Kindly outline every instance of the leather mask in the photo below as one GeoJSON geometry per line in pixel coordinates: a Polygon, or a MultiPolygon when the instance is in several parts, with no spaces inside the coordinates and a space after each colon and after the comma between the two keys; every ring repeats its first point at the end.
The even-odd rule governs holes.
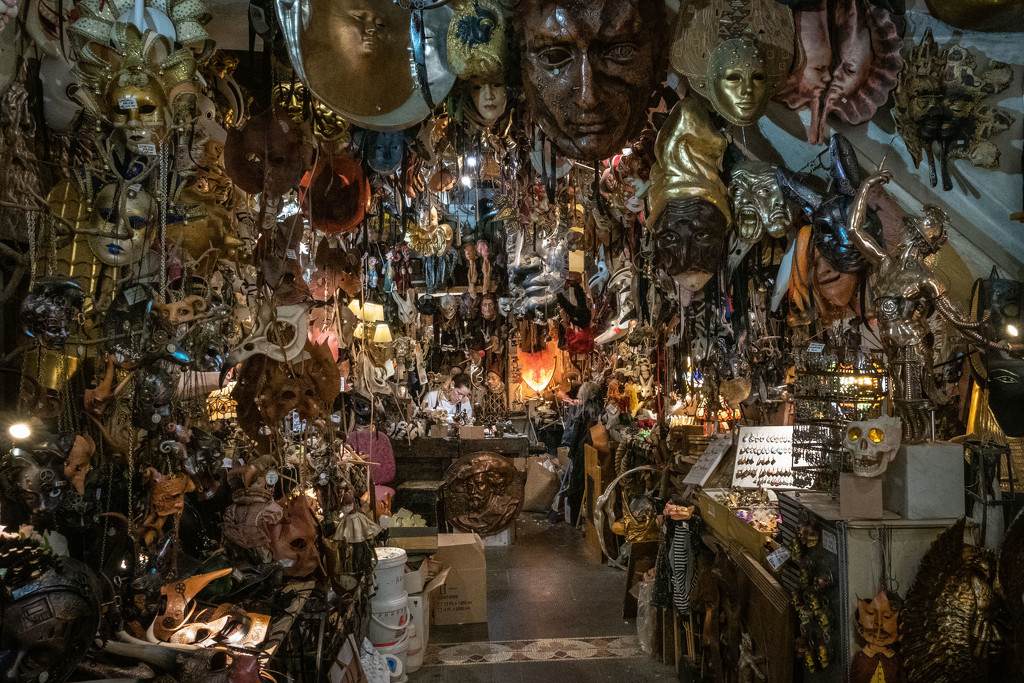
{"type": "Polygon", "coordinates": [[[715,206],[701,199],[679,199],[670,201],[661,213],[654,225],[655,245],[662,267],[668,275],[676,279],[687,291],[699,291],[719,268],[726,235],[727,225],[725,218],[715,206]]]}
{"type": "Polygon", "coordinates": [[[740,240],[752,244],[757,242],[767,233],[770,237],[783,238],[791,227],[793,219],[779,185],[774,166],[766,163],[745,161],[740,163],[734,168],[729,186],[735,232],[740,240]]]}
{"type": "MultiPolygon", "coordinates": [[[[983,359],[989,394],[989,406],[999,426],[1008,437],[1024,437],[1024,422],[1020,418],[1020,407],[1024,398],[1024,359],[1010,355],[1006,351],[988,348],[983,359]]],[[[978,318],[989,312],[986,338],[1020,343],[1024,328],[1024,282],[999,278],[994,271],[988,279],[979,280],[976,284],[978,295],[978,318]]]]}
{"type": "Polygon", "coordinates": [[[307,359],[288,365],[262,355],[255,355],[243,362],[237,383],[232,392],[232,398],[238,402],[238,422],[248,436],[259,443],[267,443],[266,435],[261,435],[261,426],[268,425],[275,429],[294,410],[304,421],[311,422],[326,415],[340,391],[340,374],[328,347],[306,341],[304,349],[307,359]]]}
{"type": "Polygon", "coordinates": [[[283,517],[283,509],[273,500],[273,492],[267,485],[265,479],[253,465],[235,467],[228,471],[227,479],[232,491],[232,504],[226,508],[221,526],[224,539],[228,542],[245,549],[269,548],[273,532],[283,517]]]}
{"type": "Polygon", "coordinates": [[[300,495],[283,502],[284,516],[278,527],[272,531],[271,550],[276,561],[284,566],[284,575],[288,577],[306,577],[321,567],[317,545],[319,527],[310,507],[309,499],[304,495],[300,495]]]}
{"type": "Polygon", "coordinates": [[[274,197],[282,195],[294,188],[312,162],[312,149],[304,129],[292,122],[285,114],[276,112],[272,107],[251,119],[241,131],[233,129],[229,131],[224,153],[224,165],[227,173],[238,188],[249,194],[265,193],[274,197]]]}
{"type": "Polygon", "coordinates": [[[66,339],[77,329],[83,315],[84,293],[80,287],[73,282],[53,279],[39,279],[21,304],[20,319],[26,333],[35,339],[44,347],[50,349],[58,349],[63,347],[66,339]]]}
{"type": "Polygon", "coordinates": [[[90,647],[100,625],[102,590],[91,570],[83,564],[70,558],[43,558],[26,567],[18,557],[31,556],[33,552],[26,548],[19,553],[1,552],[0,566],[5,570],[5,585],[7,596],[3,601],[4,618],[0,627],[0,661],[5,681],[21,683],[70,680],[77,665],[90,647]]]}
{"type": "Polygon", "coordinates": [[[892,91],[903,65],[900,53],[902,42],[888,11],[860,0],[840,0],[826,3],[822,0],[796,14],[811,13],[810,17],[800,19],[800,40],[808,60],[805,69],[793,73],[779,97],[791,109],[810,108],[811,124],[807,137],[811,144],[822,144],[826,138],[826,118],[833,113],[847,124],[856,125],[870,120],[892,91]],[[830,45],[827,69],[823,48],[830,45]]]}
{"type": "Polygon", "coordinates": [[[311,277],[311,283],[314,287],[314,295],[325,300],[333,296],[339,289],[350,298],[358,297],[361,287],[361,259],[356,251],[333,246],[324,238],[317,249],[314,263],[318,267],[311,277]]]}
{"type": "Polygon", "coordinates": [[[294,361],[301,355],[307,338],[308,320],[308,307],[304,304],[275,307],[265,303],[258,311],[255,327],[249,336],[238,346],[232,350],[228,360],[229,365],[234,365],[244,361],[255,355],[266,355],[272,359],[284,362],[294,361]]]}
{"type": "Polygon", "coordinates": [[[900,419],[883,416],[875,419],[847,423],[844,435],[843,446],[851,454],[854,475],[864,477],[877,477],[884,473],[889,463],[894,459],[901,444],[902,436],[902,424],[900,419]]]}
{"type": "Polygon", "coordinates": [[[521,37],[523,56],[523,77],[526,100],[534,119],[551,142],[567,157],[584,161],[602,160],[619,153],[644,125],[651,96],[665,74],[665,54],[667,27],[663,3],[640,0],[613,0],[602,2],[582,2],[575,0],[523,0],[516,9],[517,31],[521,37]]]}
{"type": "Polygon", "coordinates": [[[321,158],[311,171],[307,172],[300,184],[300,202],[313,227],[329,234],[350,233],[355,232],[359,225],[364,220],[370,199],[370,185],[364,174],[361,164],[351,157],[340,155],[321,158]]]}
{"type": "Polygon", "coordinates": [[[152,239],[152,229],[157,217],[157,206],[151,195],[139,185],[125,186],[114,182],[101,188],[93,203],[92,228],[95,234],[88,234],[89,246],[99,261],[110,266],[130,266],[138,262],[144,255],[152,239]]]}
{"type": "Polygon", "coordinates": [[[487,292],[482,295],[480,305],[480,313],[483,320],[492,321],[496,320],[498,316],[497,303],[497,299],[492,292],[487,292]]]}
{"type": "Polygon", "coordinates": [[[195,487],[187,474],[173,474],[164,475],[154,468],[150,467],[146,471],[146,475],[150,488],[150,501],[149,516],[162,522],[167,517],[180,515],[184,511],[185,501],[185,493],[193,491],[195,487]]]}

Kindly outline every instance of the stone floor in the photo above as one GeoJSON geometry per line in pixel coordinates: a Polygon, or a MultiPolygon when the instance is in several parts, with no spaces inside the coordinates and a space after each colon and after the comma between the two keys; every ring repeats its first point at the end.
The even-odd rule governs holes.
{"type": "Polygon", "coordinates": [[[635,620],[621,619],[625,572],[600,564],[587,548],[582,533],[566,524],[550,525],[543,516],[523,513],[517,522],[514,539],[509,547],[487,547],[488,623],[430,628],[430,640],[423,667],[409,676],[410,683],[450,682],[532,683],[536,681],[579,682],[588,681],[633,682],[678,680],[673,668],[654,661],[642,652],[637,641],[635,620]]]}

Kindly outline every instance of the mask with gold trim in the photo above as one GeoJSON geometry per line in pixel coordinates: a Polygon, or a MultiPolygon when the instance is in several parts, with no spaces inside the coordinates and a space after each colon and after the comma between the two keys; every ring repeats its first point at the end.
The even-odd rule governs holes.
{"type": "Polygon", "coordinates": [[[143,257],[152,237],[151,227],[156,217],[157,209],[154,199],[141,185],[127,185],[112,183],[102,187],[93,202],[92,213],[92,231],[88,236],[88,244],[98,260],[107,265],[116,266],[130,266],[139,262],[143,257]]]}

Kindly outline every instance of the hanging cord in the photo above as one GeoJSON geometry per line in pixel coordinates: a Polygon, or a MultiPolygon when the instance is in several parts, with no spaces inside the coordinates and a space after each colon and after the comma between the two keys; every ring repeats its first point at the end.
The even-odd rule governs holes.
{"type": "Polygon", "coordinates": [[[159,278],[161,298],[161,303],[166,303],[168,286],[167,275],[167,214],[169,206],[168,197],[168,178],[169,164],[168,151],[162,138],[159,142],[159,169],[158,180],[160,188],[160,267],[159,278]]]}

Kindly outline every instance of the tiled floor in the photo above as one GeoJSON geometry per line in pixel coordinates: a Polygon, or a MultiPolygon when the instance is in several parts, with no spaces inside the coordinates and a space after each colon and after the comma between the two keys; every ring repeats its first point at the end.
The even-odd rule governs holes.
{"type": "Polygon", "coordinates": [[[429,645],[423,667],[409,676],[410,683],[449,682],[531,683],[545,681],[564,683],[599,681],[617,682],[676,681],[674,668],[656,662],[641,651],[637,642],[635,620],[621,619],[625,572],[601,565],[587,548],[582,533],[566,524],[550,525],[542,515],[524,513],[518,520],[512,546],[487,548],[488,623],[431,628],[429,645]]]}

